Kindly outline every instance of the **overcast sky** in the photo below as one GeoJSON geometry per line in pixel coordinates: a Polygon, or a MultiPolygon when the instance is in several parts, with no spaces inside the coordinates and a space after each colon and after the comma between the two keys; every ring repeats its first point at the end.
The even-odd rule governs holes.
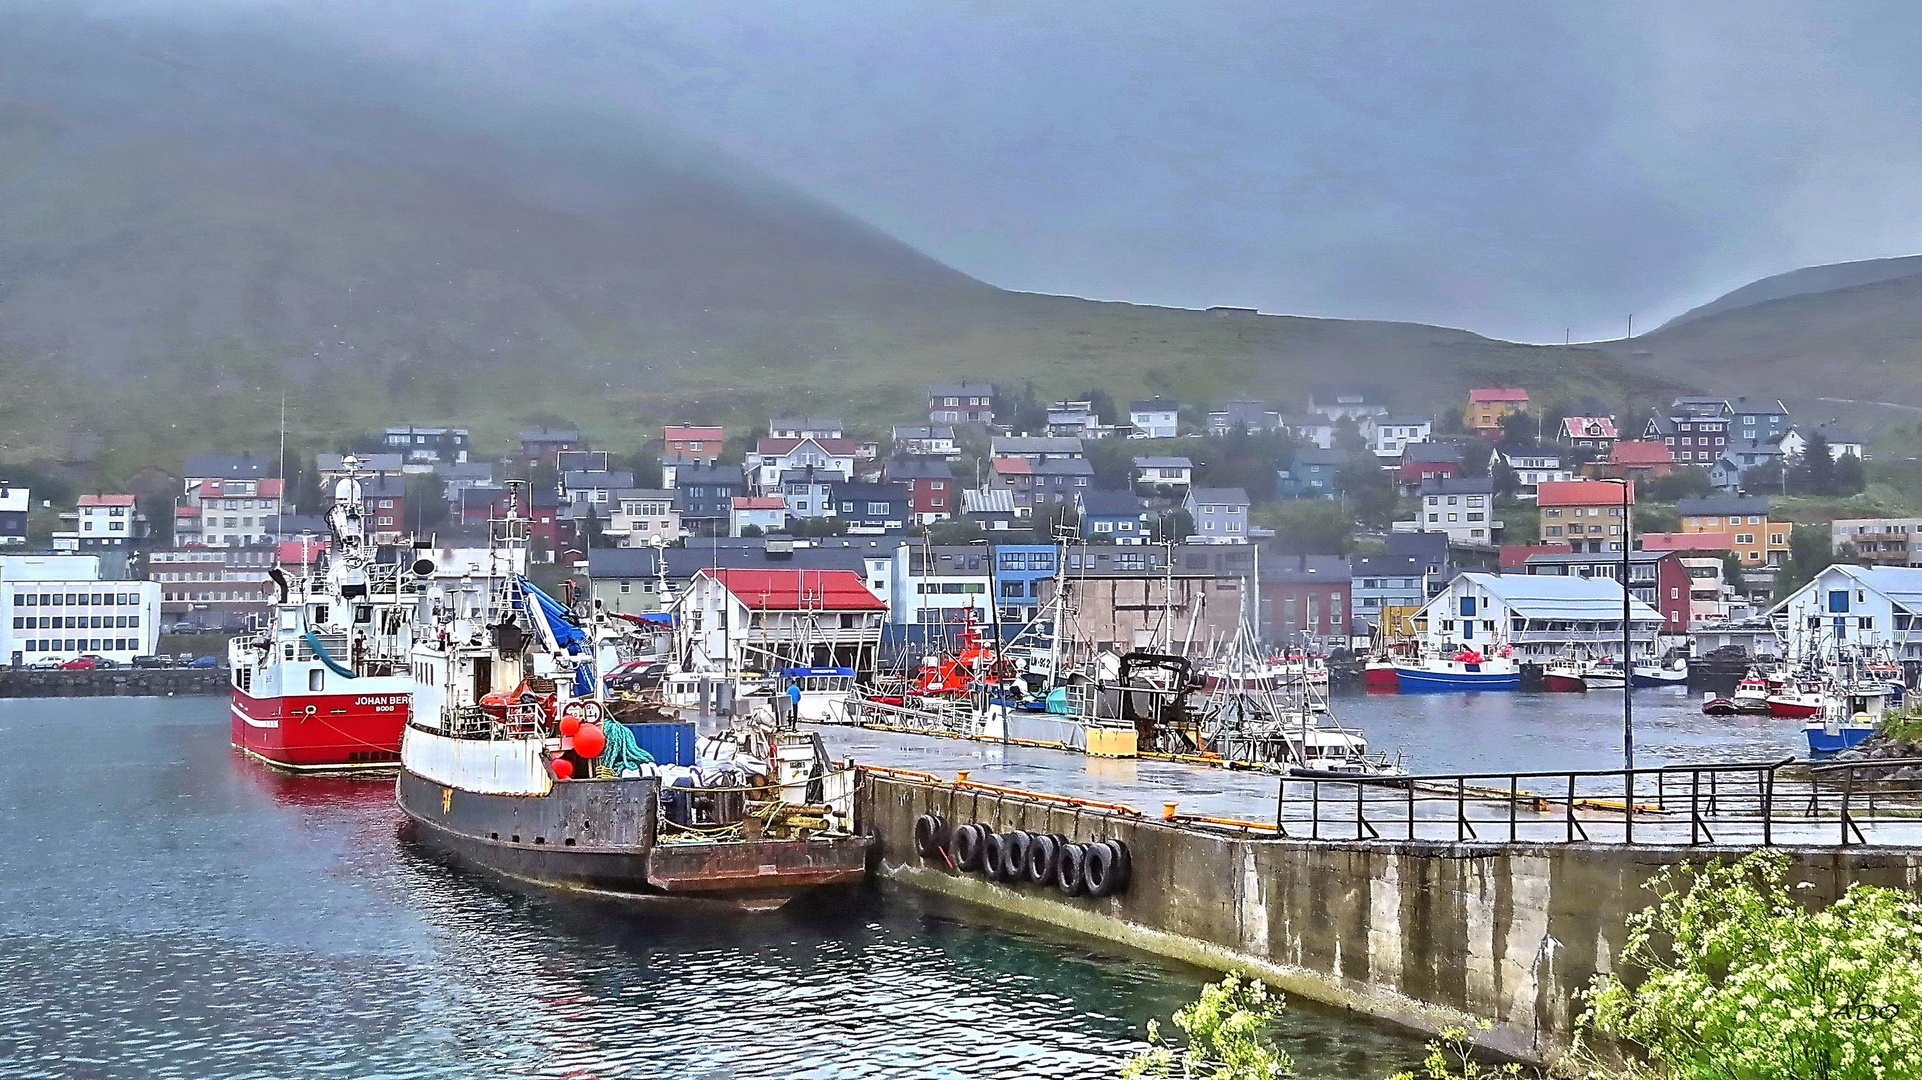
{"type": "Polygon", "coordinates": [[[1640,330],[1754,278],[1807,265],[1922,251],[1922,3],[1467,0],[1144,2],[1133,0],[792,0],[788,2],[483,0],[222,0],[245,9],[284,3],[373,49],[490,83],[581,96],[598,107],[642,111],[775,174],[983,280],[1007,288],[1183,306],[1245,305],[1283,313],[1432,322],[1530,342],[1617,337],[1631,312],[1640,330]]]}

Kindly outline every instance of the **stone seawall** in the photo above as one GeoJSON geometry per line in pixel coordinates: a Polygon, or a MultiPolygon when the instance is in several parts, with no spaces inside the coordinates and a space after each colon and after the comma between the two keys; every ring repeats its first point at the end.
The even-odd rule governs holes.
{"type": "Polygon", "coordinates": [[[165,669],[117,668],[108,670],[40,671],[0,667],[0,697],[72,697],[117,696],[214,695],[225,693],[229,674],[223,669],[165,669]]]}
{"type": "MultiPolygon", "coordinates": [[[[1429,1032],[1477,1020],[1492,1022],[1482,1044],[1523,1060],[1547,1064],[1566,1050],[1583,1007],[1579,994],[1621,948],[1624,918],[1653,899],[1641,884],[1663,867],[1739,857],[1748,849],[1632,847],[1596,844],[1464,844],[1417,842],[1321,842],[1257,837],[1241,832],[1096,811],[950,785],[917,782],[869,773],[862,785],[862,819],[877,838],[877,871],[888,878],[1216,969],[1248,971],[1301,996],[1351,1008],[1429,1032]],[[924,812],[938,813],[951,825],[981,822],[994,829],[1060,833],[1078,840],[1117,837],[1131,848],[1134,878],[1124,893],[1101,899],[1067,897],[1052,887],[996,884],[915,853],[912,824],[924,812]]],[[[1787,848],[1794,877],[1814,883],[1818,897],[1834,897],[1856,880],[1916,890],[1922,883],[1922,851],[1858,848],[1787,848]]]]}

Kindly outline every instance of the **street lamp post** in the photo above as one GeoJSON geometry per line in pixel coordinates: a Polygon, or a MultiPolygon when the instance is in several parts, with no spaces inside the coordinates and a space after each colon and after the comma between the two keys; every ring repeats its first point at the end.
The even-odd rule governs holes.
{"type": "Polygon", "coordinates": [[[1634,733],[1631,689],[1633,680],[1631,603],[1630,581],[1631,569],[1630,557],[1632,524],[1630,502],[1633,482],[1626,478],[1604,480],[1621,486],[1622,534],[1621,586],[1623,591],[1622,618],[1622,643],[1623,647],[1622,668],[1623,680],[1622,701],[1624,770],[1631,774],[1634,767],[1634,733]]]}

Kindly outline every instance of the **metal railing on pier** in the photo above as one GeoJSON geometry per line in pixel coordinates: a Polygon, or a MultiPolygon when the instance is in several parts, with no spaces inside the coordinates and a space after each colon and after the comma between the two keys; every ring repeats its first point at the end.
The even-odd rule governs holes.
{"type": "Polygon", "coordinates": [[[1279,834],[1298,839],[1346,841],[1413,840],[1464,843],[1610,843],[1656,845],[1922,845],[1922,759],[1864,760],[1813,766],[1790,758],[1778,761],[1669,766],[1622,770],[1287,778],[1276,796],[1279,834]]]}

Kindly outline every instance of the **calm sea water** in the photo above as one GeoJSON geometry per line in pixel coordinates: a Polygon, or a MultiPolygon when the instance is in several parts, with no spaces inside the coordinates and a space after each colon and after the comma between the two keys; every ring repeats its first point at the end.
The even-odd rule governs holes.
{"type": "MultiPolygon", "coordinates": [[[[281,779],[233,757],[221,698],[0,700],[0,805],[8,836],[0,848],[0,1073],[10,1078],[449,1077],[1105,1077],[1139,1046],[1146,1021],[1189,1001],[1210,974],[1087,939],[984,921],[982,915],[891,888],[757,918],[694,918],[519,889],[424,858],[402,838],[388,783],[281,779]]],[[[1298,1003],[1279,1032],[1310,1078],[1376,1078],[1415,1061],[1418,1039],[1364,1018],[1298,1003]]]]}
{"type": "MultiPolygon", "coordinates": [[[[1623,758],[1623,693],[1617,688],[1580,693],[1529,692],[1384,694],[1355,691],[1335,694],[1330,704],[1335,717],[1364,731],[1372,750],[1401,751],[1410,770],[1427,773],[1620,769],[1623,758]]],[[[1683,687],[1638,688],[1632,692],[1637,766],[1774,760],[1809,754],[1801,722],[1762,716],[1707,717],[1701,714],[1702,690],[1683,687]]]]}

